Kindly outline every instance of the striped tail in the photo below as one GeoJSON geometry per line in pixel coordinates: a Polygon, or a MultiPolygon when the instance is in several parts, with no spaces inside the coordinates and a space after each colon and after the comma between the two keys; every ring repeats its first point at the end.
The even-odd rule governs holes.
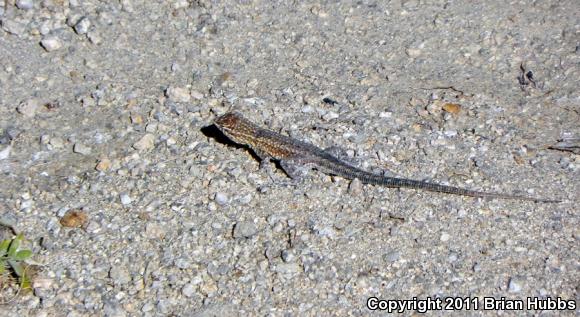
{"type": "Polygon", "coordinates": [[[449,186],[402,178],[392,178],[364,171],[337,160],[326,164],[321,164],[329,173],[349,179],[359,179],[362,183],[371,184],[395,188],[406,188],[424,190],[465,196],[478,197],[485,197],[503,199],[513,199],[531,201],[545,203],[559,203],[561,200],[544,199],[526,196],[484,192],[449,186]]]}

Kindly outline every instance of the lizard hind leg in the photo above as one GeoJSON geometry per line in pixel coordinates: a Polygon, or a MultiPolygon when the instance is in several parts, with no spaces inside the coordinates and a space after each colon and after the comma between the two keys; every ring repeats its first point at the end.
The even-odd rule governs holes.
{"type": "Polygon", "coordinates": [[[299,182],[303,180],[312,168],[312,167],[307,164],[303,164],[292,160],[280,160],[280,166],[289,177],[295,182],[299,182]]]}

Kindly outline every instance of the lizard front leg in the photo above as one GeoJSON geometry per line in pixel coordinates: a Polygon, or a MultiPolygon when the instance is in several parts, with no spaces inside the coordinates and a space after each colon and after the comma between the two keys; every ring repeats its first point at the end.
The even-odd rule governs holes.
{"type": "Polygon", "coordinates": [[[262,171],[266,172],[266,173],[273,182],[275,182],[272,169],[270,162],[272,158],[270,155],[263,151],[254,149],[254,153],[257,155],[260,160],[259,165],[259,170],[262,171]]]}

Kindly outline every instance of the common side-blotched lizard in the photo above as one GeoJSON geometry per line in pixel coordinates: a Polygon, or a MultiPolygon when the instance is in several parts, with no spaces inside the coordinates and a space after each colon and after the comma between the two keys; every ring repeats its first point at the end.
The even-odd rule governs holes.
{"type": "Polygon", "coordinates": [[[339,176],[350,180],[359,179],[362,183],[380,185],[395,188],[408,188],[475,197],[485,197],[507,199],[514,199],[553,203],[561,201],[515,195],[484,192],[449,186],[408,179],[388,177],[378,174],[368,172],[353,166],[334,156],[330,153],[315,146],[260,127],[247,119],[237,112],[228,112],[215,120],[214,124],[230,139],[235,142],[250,147],[262,161],[261,163],[267,163],[272,159],[277,160],[284,171],[293,179],[299,178],[310,169],[314,168],[326,174],[339,176]]]}

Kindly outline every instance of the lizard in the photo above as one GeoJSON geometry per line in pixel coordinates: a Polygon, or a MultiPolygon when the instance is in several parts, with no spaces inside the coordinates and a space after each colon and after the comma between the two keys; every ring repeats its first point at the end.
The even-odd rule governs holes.
{"type": "Polygon", "coordinates": [[[513,199],[547,203],[557,203],[561,200],[544,199],[525,196],[480,191],[428,182],[410,179],[389,177],[379,174],[366,171],[356,167],[333,155],[328,150],[324,150],[316,146],[261,127],[246,118],[239,112],[232,111],[224,114],[214,121],[214,125],[227,137],[235,143],[249,147],[259,157],[261,167],[273,160],[277,161],[284,172],[292,179],[296,180],[301,178],[309,169],[315,169],[329,175],[334,175],[351,180],[358,179],[363,183],[383,186],[391,188],[406,188],[481,198],[513,199]]]}

